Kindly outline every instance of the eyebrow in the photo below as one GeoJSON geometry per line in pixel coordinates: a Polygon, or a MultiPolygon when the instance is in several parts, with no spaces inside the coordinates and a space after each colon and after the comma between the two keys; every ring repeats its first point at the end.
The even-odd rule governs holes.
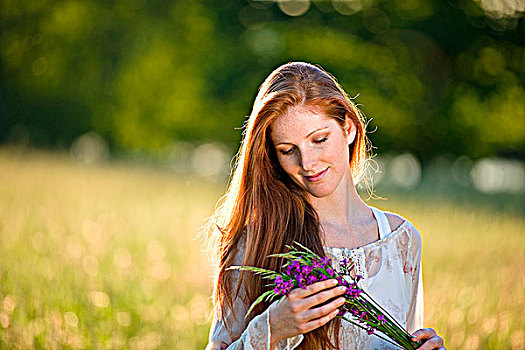
{"type": "MultiPolygon", "coordinates": [[[[308,138],[309,137],[316,132],[319,131],[326,129],[330,128],[328,127],[330,126],[326,126],[319,128],[312,131],[306,136],[308,138]]],[[[275,144],[277,145],[286,144],[290,144],[290,142],[281,142],[279,143],[275,144]]]]}

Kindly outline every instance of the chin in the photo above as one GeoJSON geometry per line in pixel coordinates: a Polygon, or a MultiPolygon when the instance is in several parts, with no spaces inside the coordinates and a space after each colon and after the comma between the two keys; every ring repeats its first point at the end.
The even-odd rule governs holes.
{"type": "Polygon", "coordinates": [[[330,195],[335,191],[333,190],[315,190],[313,191],[307,188],[306,191],[307,189],[308,194],[316,198],[322,198],[326,197],[330,195]]]}
{"type": "Polygon", "coordinates": [[[307,184],[300,182],[299,182],[294,179],[294,182],[311,196],[317,198],[322,198],[328,196],[334,192],[336,188],[315,188],[316,186],[314,185],[311,187],[307,184]]]}

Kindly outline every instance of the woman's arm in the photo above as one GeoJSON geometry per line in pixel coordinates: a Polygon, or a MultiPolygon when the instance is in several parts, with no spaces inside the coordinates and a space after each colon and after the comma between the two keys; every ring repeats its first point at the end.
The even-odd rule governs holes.
{"type": "MultiPolygon", "coordinates": [[[[310,284],[306,289],[296,288],[280,301],[276,301],[260,315],[256,317],[249,323],[244,331],[239,326],[242,322],[237,321],[232,327],[230,335],[220,320],[215,319],[210,336],[210,343],[207,349],[266,349],[270,350],[277,349],[293,349],[300,344],[303,338],[302,334],[322,326],[334,318],[338,314],[338,309],[345,300],[341,297],[337,297],[344,293],[346,288],[341,286],[334,288],[337,282],[333,279],[310,284]],[[323,306],[318,306],[332,298],[336,299],[323,306]],[[230,342],[236,338],[239,331],[243,332],[235,342],[230,342]]],[[[241,316],[245,314],[247,308],[241,307],[239,311],[243,310],[241,316]]],[[[225,317],[231,316],[230,320],[236,319],[230,314],[225,317]]]]}
{"type": "Polygon", "coordinates": [[[432,328],[423,328],[423,312],[424,308],[423,297],[423,286],[421,261],[422,241],[419,232],[412,226],[411,232],[412,250],[412,254],[413,260],[411,304],[407,318],[407,329],[412,335],[413,341],[420,341],[424,344],[419,349],[423,350],[438,349],[445,349],[443,340],[432,328]]]}
{"type": "MultiPolygon", "coordinates": [[[[257,316],[248,323],[245,318],[246,313],[249,307],[245,301],[246,297],[246,292],[244,286],[241,286],[239,293],[232,301],[231,307],[225,303],[222,308],[223,317],[219,316],[218,310],[215,310],[214,316],[209,335],[209,343],[206,350],[243,349],[249,350],[254,349],[270,349],[269,344],[269,337],[268,310],[257,316]]],[[[238,242],[233,264],[242,266],[245,249],[245,236],[238,242]]],[[[231,270],[226,273],[231,274],[229,289],[234,291],[241,274],[239,270],[231,270]]]]}
{"type": "MultiPolygon", "coordinates": [[[[218,313],[215,312],[209,335],[209,343],[205,350],[237,350],[241,349],[250,350],[254,349],[281,350],[291,350],[296,348],[300,344],[303,339],[302,335],[283,340],[271,345],[271,343],[270,308],[274,307],[277,301],[262,313],[254,318],[249,322],[246,322],[245,315],[250,305],[244,301],[246,298],[246,292],[244,286],[241,286],[238,296],[232,300],[232,310],[228,305],[224,305],[222,310],[224,317],[219,317],[218,313]]],[[[237,250],[232,264],[242,266],[246,242],[244,236],[238,243],[237,250]]],[[[240,274],[240,270],[230,270],[231,275],[230,290],[235,290],[240,274]]]]}
{"type": "MultiPolygon", "coordinates": [[[[209,343],[206,350],[238,350],[243,349],[247,350],[270,349],[268,327],[268,310],[254,318],[243,328],[244,324],[243,320],[239,320],[230,313],[225,317],[229,318],[230,328],[227,328],[221,319],[215,316],[210,330],[209,343]]],[[[235,311],[240,314],[240,318],[244,317],[243,309],[235,311]]]]}
{"type": "Polygon", "coordinates": [[[409,265],[412,267],[411,276],[411,293],[410,308],[407,317],[407,331],[412,332],[423,327],[424,313],[423,285],[421,259],[422,249],[422,241],[419,233],[412,224],[410,229],[411,241],[411,253],[412,263],[409,265]]]}

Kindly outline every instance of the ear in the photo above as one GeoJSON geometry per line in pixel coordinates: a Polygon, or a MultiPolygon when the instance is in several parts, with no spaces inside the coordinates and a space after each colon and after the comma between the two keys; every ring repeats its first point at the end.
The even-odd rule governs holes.
{"type": "Polygon", "coordinates": [[[347,141],[348,145],[352,144],[354,142],[356,135],[356,128],[355,124],[350,118],[346,119],[344,127],[346,138],[347,136],[347,141]]]}

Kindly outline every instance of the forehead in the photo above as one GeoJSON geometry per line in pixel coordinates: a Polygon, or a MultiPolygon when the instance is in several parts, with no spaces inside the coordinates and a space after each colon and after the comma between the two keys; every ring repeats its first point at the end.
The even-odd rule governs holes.
{"type": "Polygon", "coordinates": [[[335,119],[327,116],[320,110],[302,106],[290,109],[287,113],[280,116],[270,125],[270,135],[274,143],[281,141],[290,140],[297,138],[304,138],[316,129],[337,126],[338,124],[335,119]]]}

